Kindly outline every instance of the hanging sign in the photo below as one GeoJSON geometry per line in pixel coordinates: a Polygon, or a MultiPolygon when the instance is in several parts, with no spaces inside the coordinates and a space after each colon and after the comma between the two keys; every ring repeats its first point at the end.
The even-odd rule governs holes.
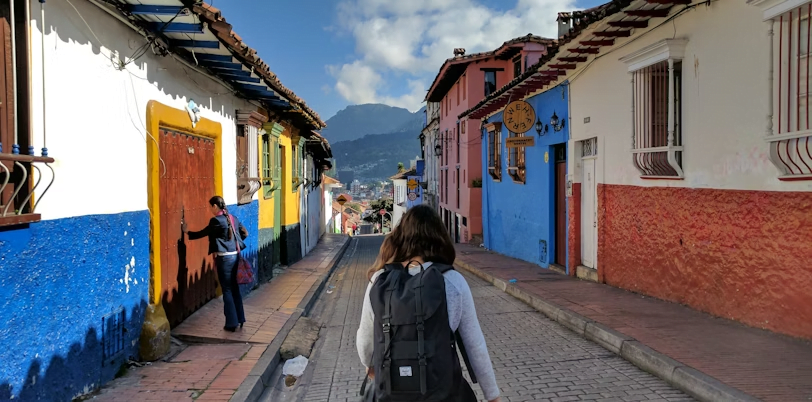
{"type": "Polygon", "coordinates": [[[504,124],[511,132],[518,133],[524,133],[533,128],[536,121],[536,116],[533,107],[528,103],[521,100],[517,100],[508,104],[504,111],[503,116],[504,124]]]}
{"type": "Polygon", "coordinates": [[[524,137],[510,137],[505,140],[506,146],[508,148],[517,148],[530,147],[534,146],[534,137],[530,136],[524,137]]]}

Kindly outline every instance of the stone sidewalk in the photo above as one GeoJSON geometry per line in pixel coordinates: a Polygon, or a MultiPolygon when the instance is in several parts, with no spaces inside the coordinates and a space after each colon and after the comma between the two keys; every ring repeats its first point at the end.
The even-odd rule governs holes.
{"type": "Polygon", "coordinates": [[[276,278],[254,290],[245,298],[244,304],[247,321],[243,328],[233,333],[223,330],[224,321],[222,298],[212,300],[171,331],[173,336],[191,344],[178,354],[165,361],[159,361],[128,371],[126,375],[105,385],[92,399],[100,401],[228,401],[253,371],[267,369],[259,366],[269,364],[273,359],[269,356],[278,355],[279,342],[273,341],[283,339],[301,313],[315,300],[314,295],[338,261],[349,242],[349,237],[342,235],[326,234],[313,251],[300,261],[292,265],[276,278]]]}
{"type": "Polygon", "coordinates": [[[711,316],[683,306],[600,284],[568,277],[526,262],[504,256],[473,246],[457,244],[457,266],[489,281],[587,338],[591,339],[685,391],[703,400],[752,400],[756,398],[766,401],[812,401],[812,343],[745,326],[736,322],[711,316]]]}

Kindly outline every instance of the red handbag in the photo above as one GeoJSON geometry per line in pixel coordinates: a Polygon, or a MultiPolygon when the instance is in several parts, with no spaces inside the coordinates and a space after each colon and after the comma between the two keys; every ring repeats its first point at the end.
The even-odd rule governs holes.
{"type": "Polygon", "coordinates": [[[233,217],[229,214],[230,228],[234,237],[237,250],[238,260],[236,278],[238,284],[242,285],[254,283],[254,274],[253,269],[249,262],[242,257],[240,247],[240,242],[237,236],[238,236],[234,227],[233,217]]]}

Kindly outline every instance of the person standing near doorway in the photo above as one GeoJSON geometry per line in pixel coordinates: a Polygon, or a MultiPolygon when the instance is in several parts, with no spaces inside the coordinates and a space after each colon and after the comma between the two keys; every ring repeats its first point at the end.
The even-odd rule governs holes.
{"type": "Polygon", "coordinates": [[[189,240],[195,240],[207,237],[209,241],[209,253],[215,255],[215,265],[223,295],[224,313],[226,320],[224,330],[234,333],[239,325],[240,329],[246,320],[239,286],[237,282],[238,250],[245,250],[243,240],[248,237],[247,231],[238,219],[228,213],[224,199],[219,196],[214,196],[209,200],[210,210],[213,216],[210,220],[208,226],[199,231],[187,231],[186,222],[181,223],[183,232],[188,234],[189,240]]]}

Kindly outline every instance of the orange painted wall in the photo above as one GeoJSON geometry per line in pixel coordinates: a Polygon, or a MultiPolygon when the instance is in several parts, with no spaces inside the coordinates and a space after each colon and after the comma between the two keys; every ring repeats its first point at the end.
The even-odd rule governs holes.
{"type": "Polygon", "coordinates": [[[722,317],[740,321],[749,325],[799,337],[812,338],[812,192],[770,192],[604,185],[598,185],[599,219],[598,270],[600,279],[611,285],[676,302],[722,317]]]}

